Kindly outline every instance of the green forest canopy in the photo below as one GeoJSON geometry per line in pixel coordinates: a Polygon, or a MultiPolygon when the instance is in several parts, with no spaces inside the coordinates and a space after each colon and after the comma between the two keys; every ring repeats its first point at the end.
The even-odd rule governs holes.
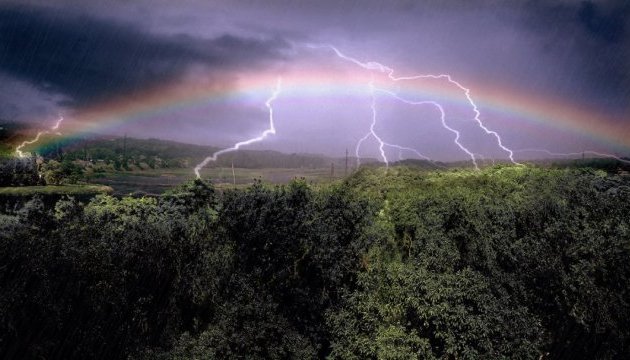
{"type": "Polygon", "coordinates": [[[590,169],[546,169],[500,166],[477,172],[465,170],[425,172],[403,167],[363,169],[340,183],[314,187],[297,180],[288,185],[271,187],[258,183],[244,190],[215,191],[210,183],[194,181],[158,198],[117,198],[101,194],[85,205],[69,197],[50,205],[36,198],[0,217],[0,358],[121,359],[243,358],[424,359],[524,358],[619,359],[628,357],[630,338],[628,278],[630,273],[630,179],[590,169]]]}

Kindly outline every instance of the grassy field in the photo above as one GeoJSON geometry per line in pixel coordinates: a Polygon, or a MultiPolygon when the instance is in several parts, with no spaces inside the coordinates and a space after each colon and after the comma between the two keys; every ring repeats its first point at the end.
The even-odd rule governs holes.
{"type": "MultiPolygon", "coordinates": [[[[233,176],[231,168],[206,168],[201,171],[202,178],[211,180],[219,188],[227,188],[247,186],[257,179],[267,183],[278,184],[285,184],[295,178],[305,178],[307,182],[315,184],[327,182],[343,176],[343,171],[332,176],[329,168],[304,169],[293,169],[273,168],[257,169],[235,168],[233,176]]],[[[194,179],[195,175],[192,169],[180,168],[182,169],[157,169],[127,172],[116,172],[100,174],[91,180],[92,183],[107,185],[114,189],[114,193],[120,195],[138,192],[143,192],[149,194],[159,194],[184,182],[194,179]]]]}
{"type": "Polygon", "coordinates": [[[0,196],[30,196],[39,194],[44,195],[89,195],[105,193],[112,193],[113,191],[112,187],[101,185],[72,185],[54,186],[35,186],[13,187],[0,187],[0,196]]]}

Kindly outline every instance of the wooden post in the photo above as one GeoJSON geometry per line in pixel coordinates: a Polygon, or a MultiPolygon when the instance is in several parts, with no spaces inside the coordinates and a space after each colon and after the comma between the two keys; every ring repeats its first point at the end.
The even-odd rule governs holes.
{"type": "Polygon", "coordinates": [[[57,155],[59,161],[63,161],[63,151],[60,145],[60,141],[56,141],[56,145],[57,155]]]}
{"type": "Polygon", "coordinates": [[[331,163],[331,172],[330,179],[332,182],[332,180],[334,176],[334,163],[335,162],[331,163]]]}
{"type": "Polygon", "coordinates": [[[345,162],[344,177],[347,177],[348,171],[348,150],[346,147],[345,154],[345,162]]]}
{"type": "Polygon", "coordinates": [[[233,156],[232,159],[231,164],[232,170],[233,180],[233,184],[236,185],[235,174],[233,159],[233,156]]]}
{"type": "Polygon", "coordinates": [[[127,134],[125,133],[123,141],[123,168],[126,169],[127,167],[127,134]]]}

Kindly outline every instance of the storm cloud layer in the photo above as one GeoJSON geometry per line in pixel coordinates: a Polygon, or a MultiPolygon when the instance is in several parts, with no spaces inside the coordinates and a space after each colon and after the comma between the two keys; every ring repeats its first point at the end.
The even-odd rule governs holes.
{"type": "MultiPolygon", "coordinates": [[[[52,3],[41,1],[0,1],[0,120],[19,121],[55,116],[55,111],[73,112],[110,99],[127,98],[167,84],[180,82],[194,71],[201,73],[205,80],[221,85],[252,71],[274,74],[285,65],[298,66],[308,54],[300,53],[294,45],[304,43],[330,43],[365,61],[374,60],[396,67],[402,73],[449,73],[465,84],[493,86],[576,104],[614,119],[623,131],[629,127],[630,69],[626,63],[630,53],[630,5],[624,1],[568,1],[563,0],[508,2],[490,0],[474,1],[320,1],[316,2],[258,1],[96,1],[63,0],[52,3]]],[[[145,120],[153,125],[145,135],[209,144],[224,144],[260,130],[265,109],[214,104],[207,111],[210,116],[181,112],[176,115],[180,131],[172,132],[163,116],[145,120]]],[[[355,109],[347,109],[328,98],[329,109],[325,117],[315,117],[308,107],[284,103],[279,98],[278,105],[284,111],[278,125],[284,132],[268,142],[270,146],[289,151],[322,151],[333,148],[335,153],[352,144],[363,128],[349,129],[347,138],[328,144],[325,135],[333,125],[356,119],[351,113],[365,115],[365,108],[358,101],[355,109]],[[311,141],[301,139],[305,133],[316,134],[311,141]]],[[[506,133],[508,141],[519,146],[531,145],[504,119],[490,116],[489,123],[506,133]]],[[[560,141],[561,149],[575,149],[591,144],[580,140],[571,143],[560,141]]],[[[418,134],[418,143],[431,143],[430,135],[418,134]]],[[[392,135],[409,133],[404,129],[387,129],[392,135]]],[[[327,69],[336,59],[327,59],[321,69],[327,69]]],[[[414,134],[423,130],[415,125],[414,134]]]]}
{"type": "Polygon", "coordinates": [[[108,22],[84,15],[66,15],[60,10],[47,13],[40,9],[36,10],[23,7],[0,7],[0,71],[54,92],[58,92],[70,98],[74,107],[110,96],[130,93],[172,80],[192,65],[197,64],[217,69],[235,66],[244,63],[253,63],[277,57],[276,49],[286,45],[279,41],[260,41],[228,35],[210,39],[202,39],[184,35],[172,36],[149,34],[135,27],[113,21],[108,22]]]}

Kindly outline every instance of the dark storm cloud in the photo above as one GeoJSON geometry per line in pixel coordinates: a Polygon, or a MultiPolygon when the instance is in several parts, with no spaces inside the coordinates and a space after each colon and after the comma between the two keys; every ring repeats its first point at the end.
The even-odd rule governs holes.
{"type": "Polygon", "coordinates": [[[535,30],[545,31],[551,28],[557,28],[564,31],[564,36],[570,37],[581,36],[585,39],[589,38],[604,44],[620,43],[629,39],[627,29],[629,24],[630,2],[624,1],[603,1],[595,2],[591,1],[573,2],[549,2],[531,1],[525,7],[525,12],[530,15],[529,19],[536,25],[535,30]]]}
{"type": "Polygon", "coordinates": [[[630,9],[630,7],[627,3],[622,6],[616,7],[605,13],[597,4],[587,1],[582,3],[578,12],[579,19],[585,27],[591,34],[600,38],[608,42],[619,42],[625,35],[625,27],[624,18],[630,9]]]}
{"type": "Polygon", "coordinates": [[[201,65],[211,71],[255,63],[280,57],[279,51],[286,45],[281,39],[261,40],[225,35],[210,39],[204,39],[187,35],[155,35],[125,24],[54,10],[44,10],[33,8],[0,5],[0,72],[31,83],[50,92],[65,94],[75,106],[116,95],[127,94],[168,81],[180,75],[192,65],[201,65]]]}
{"type": "MultiPolygon", "coordinates": [[[[331,43],[348,55],[367,61],[377,61],[394,67],[401,76],[422,73],[447,73],[472,90],[473,95],[483,107],[483,116],[510,146],[582,150],[594,143],[579,134],[574,141],[559,131],[542,138],[521,134],[510,115],[493,109],[491,96],[482,99],[484,86],[497,90],[505,88],[523,96],[523,107],[529,106],[528,97],[548,98],[562,106],[575,105],[619,122],[621,132],[626,131],[630,104],[630,68],[626,63],[630,53],[630,3],[626,0],[583,1],[579,0],[422,0],[323,0],[317,1],[259,0],[105,0],[1,0],[23,5],[10,7],[0,5],[0,118],[47,123],[61,111],[70,114],[85,103],[115,95],[126,96],[180,79],[186,87],[213,84],[238,88],[251,69],[263,76],[298,76],[313,69],[361,71],[326,51],[305,51],[301,43],[331,43]],[[553,137],[563,135],[556,147],[553,137]]],[[[276,105],[278,134],[259,144],[276,149],[340,154],[365,134],[365,120],[370,117],[364,102],[348,103],[334,99],[302,99],[280,96],[276,105]],[[329,136],[342,123],[348,126],[343,139],[329,136]]],[[[256,100],[239,98],[206,106],[188,106],[176,113],[164,112],[117,131],[137,136],[150,136],[217,145],[257,134],[266,123],[264,98],[256,100]],[[170,125],[177,120],[177,131],[170,125]]],[[[408,145],[433,144],[445,140],[426,131],[424,122],[412,131],[410,122],[388,122],[392,143],[410,136],[408,145]]],[[[458,148],[435,147],[436,153],[446,159],[462,158],[458,148]]],[[[405,118],[406,108],[393,106],[389,119],[405,118]]],[[[489,139],[469,133],[463,137],[470,143],[486,143],[489,139]]]]}
{"type": "Polygon", "coordinates": [[[558,79],[545,86],[563,83],[572,89],[573,95],[577,98],[603,108],[624,112],[628,110],[627,96],[630,85],[630,67],[626,65],[630,47],[630,38],[627,33],[630,23],[630,2],[614,0],[610,1],[565,1],[550,2],[542,1],[529,1],[522,9],[524,24],[530,32],[537,35],[534,51],[539,51],[539,57],[547,57],[556,63],[549,69],[550,79],[558,79]]]}

